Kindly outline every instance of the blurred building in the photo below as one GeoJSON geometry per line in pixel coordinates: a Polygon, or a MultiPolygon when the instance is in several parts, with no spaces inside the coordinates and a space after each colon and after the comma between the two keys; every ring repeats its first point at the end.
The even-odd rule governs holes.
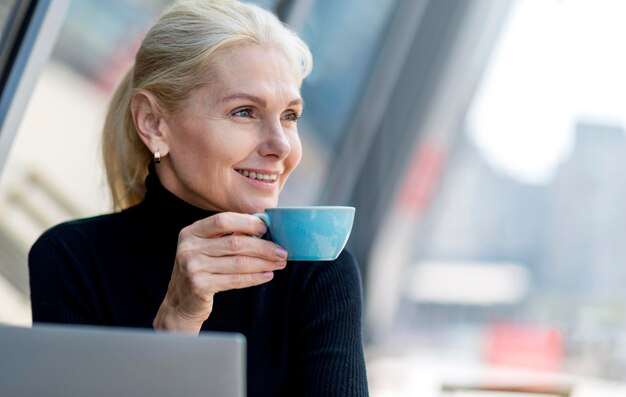
{"type": "Polygon", "coordinates": [[[626,178],[626,134],[622,128],[580,122],[576,127],[576,142],[571,155],[562,163],[551,184],[543,186],[523,184],[493,169],[484,159],[472,142],[460,134],[441,187],[432,209],[421,230],[415,257],[443,260],[472,260],[493,262],[514,261],[526,265],[539,290],[561,291],[576,295],[588,293],[621,296],[623,277],[615,277],[619,264],[626,262],[626,246],[613,236],[626,234],[626,178]]]}
{"type": "MultiPolygon", "coordinates": [[[[466,134],[459,134],[443,182],[415,239],[414,269],[426,263],[491,264],[495,266],[522,265],[530,279],[528,295],[515,304],[479,304],[451,302],[412,301],[408,293],[396,323],[416,329],[440,340],[442,346],[450,346],[458,336],[450,333],[449,326],[465,326],[487,327],[494,321],[510,321],[551,325],[564,333],[568,361],[565,365],[573,370],[608,375],[621,379],[624,375],[610,368],[623,368],[626,364],[626,357],[614,348],[623,344],[626,321],[626,296],[623,292],[623,281],[626,277],[626,246],[618,236],[626,235],[626,145],[626,133],[623,128],[580,121],[575,127],[575,142],[572,152],[561,164],[550,183],[546,185],[530,185],[519,182],[493,169],[466,134]],[[442,324],[448,336],[440,329],[431,335],[433,324],[442,324]]],[[[486,289],[494,289],[493,279],[480,280],[486,289]]],[[[451,276],[447,285],[462,277],[460,272],[451,276]]],[[[480,340],[482,333],[474,336],[480,340]]]]}
{"type": "Polygon", "coordinates": [[[442,260],[469,260],[493,262],[503,262],[514,261],[526,265],[533,278],[540,279],[541,274],[539,267],[540,259],[544,256],[549,210],[547,205],[548,193],[545,187],[522,184],[495,170],[487,163],[480,152],[472,142],[467,139],[466,134],[459,134],[441,187],[432,205],[433,206],[420,232],[415,257],[442,260]]]}
{"type": "Polygon", "coordinates": [[[582,122],[576,126],[575,145],[570,157],[563,162],[549,188],[550,206],[550,244],[543,266],[548,285],[554,289],[569,293],[582,294],[601,299],[626,301],[623,284],[626,279],[626,245],[619,236],[626,236],[626,132],[620,127],[582,122]]]}

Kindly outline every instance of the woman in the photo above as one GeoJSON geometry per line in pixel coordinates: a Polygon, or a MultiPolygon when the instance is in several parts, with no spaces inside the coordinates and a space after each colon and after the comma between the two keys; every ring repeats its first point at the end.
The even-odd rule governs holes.
{"type": "Polygon", "coordinates": [[[260,238],[267,231],[263,223],[251,214],[276,205],[283,185],[300,160],[302,152],[296,124],[304,106],[299,92],[301,83],[311,70],[311,55],[305,44],[265,10],[231,0],[198,0],[176,4],[168,9],[146,36],[131,68],[113,97],[103,131],[103,154],[114,202],[120,212],[61,224],[45,232],[31,249],[29,260],[33,321],[114,326],[143,327],[196,334],[204,330],[244,333],[248,348],[248,392],[250,396],[367,396],[367,386],[361,336],[361,294],[358,270],[353,258],[345,251],[333,262],[306,263],[286,262],[287,252],[276,244],[260,238]]]}

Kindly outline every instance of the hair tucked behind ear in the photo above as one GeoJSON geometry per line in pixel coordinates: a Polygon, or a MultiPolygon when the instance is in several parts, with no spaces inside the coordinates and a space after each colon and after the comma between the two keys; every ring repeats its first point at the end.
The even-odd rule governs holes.
{"type": "Polygon", "coordinates": [[[292,64],[295,73],[303,80],[310,72],[312,67],[312,56],[306,44],[269,12],[251,4],[245,4],[235,0],[190,0],[177,3],[167,9],[145,37],[136,56],[134,67],[130,69],[115,91],[110,104],[103,130],[103,159],[115,209],[127,208],[141,201],[145,195],[144,181],[153,155],[137,135],[130,108],[132,96],[139,88],[153,93],[160,107],[166,112],[175,111],[189,96],[192,91],[211,80],[213,64],[220,55],[246,45],[253,45],[280,50],[292,64]]]}
{"type": "Polygon", "coordinates": [[[130,107],[133,90],[133,67],[126,74],[116,89],[110,103],[103,129],[102,145],[104,163],[113,201],[114,209],[120,209],[135,205],[142,200],[145,194],[143,182],[147,174],[148,166],[151,160],[151,153],[140,139],[135,129],[130,107]]]}

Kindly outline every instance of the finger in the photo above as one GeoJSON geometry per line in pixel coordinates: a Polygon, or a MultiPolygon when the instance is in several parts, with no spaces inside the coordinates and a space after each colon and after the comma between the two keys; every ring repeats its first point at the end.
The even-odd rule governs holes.
{"type": "Polygon", "coordinates": [[[194,282],[193,295],[202,300],[206,297],[212,297],[215,293],[236,289],[248,288],[262,284],[272,280],[274,275],[271,271],[264,272],[243,274],[208,274],[201,276],[195,278],[194,282]]]}
{"type": "Polygon", "coordinates": [[[239,255],[250,256],[265,259],[272,261],[280,261],[287,260],[288,252],[278,245],[272,242],[244,235],[230,235],[204,242],[206,248],[202,252],[212,256],[224,256],[239,255]]]}
{"type": "Polygon", "coordinates": [[[268,282],[273,279],[274,273],[270,271],[266,272],[241,274],[223,274],[213,275],[210,280],[210,289],[216,293],[234,289],[241,289],[256,286],[268,282]]]}
{"type": "Polygon", "coordinates": [[[179,257],[187,256],[191,259],[196,256],[200,255],[217,258],[223,256],[242,255],[255,257],[273,261],[283,261],[287,259],[288,255],[287,251],[275,243],[246,235],[236,234],[212,238],[202,238],[195,236],[189,236],[179,241],[178,252],[179,257]]]}
{"type": "Polygon", "coordinates": [[[235,256],[228,256],[217,258],[207,258],[203,261],[197,261],[195,267],[194,271],[198,273],[225,274],[242,274],[259,273],[280,270],[286,267],[286,260],[278,261],[267,260],[248,256],[239,255],[235,256]]]}
{"type": "Polygon", "coordinates": [[[244,274],[270,272],[283,269],[287,266],[286,258],[281,260],[268,260],[260,258],[242,255],[232,256],[222,257],[221,260],[214,261],[213,267],[216,274],[244,274]]]}
{"type": "Polygon", "coordinates": [[[191,225],[188,229],[194,236],[207,238],[216,237],[237,233],[254,236],[262,236],[267,230],[265,224],[258,218],[252,215],[229,212],[224,212],[200,220],[191,225]]]}

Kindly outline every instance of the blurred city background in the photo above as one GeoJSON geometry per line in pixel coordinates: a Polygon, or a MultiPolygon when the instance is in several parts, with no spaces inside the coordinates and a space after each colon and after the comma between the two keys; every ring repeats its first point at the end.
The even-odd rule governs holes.
{"type": "MultiPolygon", "coordinates": [[[[302,35],[314,54],[315,67],[301,90],[307,106],[299,124],[305,150],[303,162],[286,187],[281,199],[283,205],[344,204],[357,206],[357,218],[349,246],[361,264],[365,297],[365,337],[372,396],[518,396],[524,392],[550,396],[626,396],[626,201],[626,51],[622,50],[626,29],[626,2],[619,0],[268,0],[255,2],[272,11],[302,35]]],[[[129,65],[146,30],[167,4],[167,0],[76,0],[72,1],[48,63],[37,82],[0,174],[0,323],[30,325],[27,255],[30,246],[43,230],[59,222],[109,211],[110,206],[99,151],[99,134],[110,93],[129,65]]],[[[0,0],[0,43],[6,41],[12,13],[19,0],[0,0]]]]}

